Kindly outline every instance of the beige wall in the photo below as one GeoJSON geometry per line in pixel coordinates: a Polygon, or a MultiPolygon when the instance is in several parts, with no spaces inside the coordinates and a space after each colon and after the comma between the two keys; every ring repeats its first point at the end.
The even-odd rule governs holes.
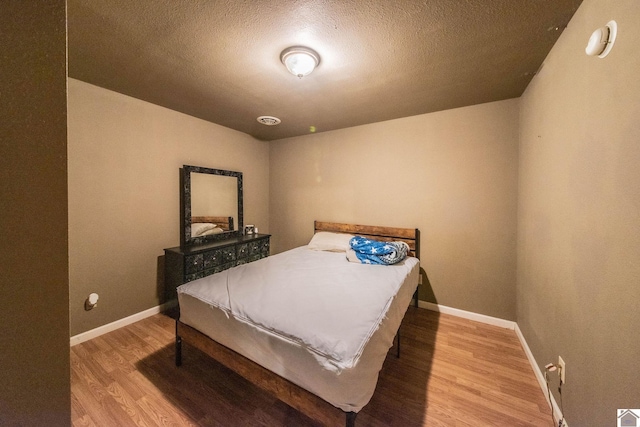
{"type": "Polygon", "coordinates": [[[158,267],[162,249],[179,245],[179,169],[185,164],[243,172],[245,202],[244,206],[245,222],[257,224],[263,232],[267,232],[269,223],[268,198],[268,145],[245,134],[69,78],[68,154],[69,158],[69,219],[70,315],[72,336],[158,305],[163,302],[158,267]],[[92,291],[100,295],[98,306],[91,311],[84,311],[84,301],[92,291]]]}
{"type": "Polygon", "coordinates": [[[0,325],[0,426],[70,426],[70,399],[67,224],[66,83],[66,43],[65,0],[27,1],[2,1],[0,16],[0,44],[2,52],[0,66],[0,325]]]}
{"type": "Polygon", "coordinates": [[[421,231],[421,262],[430,282],[421,288],[421,298],[462,309],[515,321],[517,160],[518,152],[518,100],[504,101],[270,142],[270,209],[274,251],[278,252],[307,243],[313,233],[313,220],[318,220],[404,227],[418,227],[421,231]]]}
{"type": "Polygon", "coordinates": [[[640,3],[636,0],[585,0],[521,99],[521,128],[519,190],[517,315],[519,325],[540,366],[556,360],[560,354],[567,363],[567,383],[563,390],[565,413],[570,426],[616,425],[616,408],[638,408],[640,404],[640,77],[640,3]],[[584,49],[591,32],[612,19],[619,23],[618,40],[609,56],[601,59],[585,56],[584,49]]]}

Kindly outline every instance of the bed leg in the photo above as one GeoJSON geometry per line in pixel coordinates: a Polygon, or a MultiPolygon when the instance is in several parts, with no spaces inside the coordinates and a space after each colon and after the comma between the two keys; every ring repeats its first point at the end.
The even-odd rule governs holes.
{"type": "Polygon", "coordinates": [[[356,412],[347,412],[346,415],[346,427],[355,427],[355,422],[357,414],[356,412]]]}
{"type": "Polygon", "coordinates": [[[414,305],[417,309],[419,307],[418,292],[418,288],[416,288],[416,291],[414,293],[414,305]]]}
{"type": "Polygon", "coordinates": [[[176,330],[175,351],[175,363],[178,368],[182,365],[182,339],[178,334],[178,321],[176,321],[176,330]]]}
{"type": "Polygon", "coordinates": [[[396,357],[399,358],[400,358],[400,338],[401,334],[399,329],[396,336],[397,340],[397,348],[396,357]]]}
{"type": "Polygon", "coordinates": [[[175,350],[175,363],[178,368],[182,365],[182,341],[181,337],[176,337],[175,350]]]}

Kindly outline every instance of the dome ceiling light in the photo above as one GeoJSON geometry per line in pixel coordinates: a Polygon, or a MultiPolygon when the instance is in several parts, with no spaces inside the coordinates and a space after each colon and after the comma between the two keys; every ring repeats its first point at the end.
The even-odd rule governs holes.
{"type": "Polygon", "coordinates": [[[298,77],[301,78],[311,73],[318,65],[320,61],[319,55],[311,49],[300,46],[294,46],[286,49],[282,52],[280,58],[282,62],[288,70],[289,72],[298,77]]]}

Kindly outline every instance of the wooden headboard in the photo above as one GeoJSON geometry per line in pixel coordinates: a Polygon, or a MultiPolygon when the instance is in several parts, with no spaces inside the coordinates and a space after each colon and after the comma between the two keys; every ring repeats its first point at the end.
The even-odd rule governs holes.
{"type": "Polygon", "coordinates": [[[409,246],[412,255],[420,259],[420,233],[419,229],[377,226],[373,226],[349,224],[314,221],[314,233],[321,231],[350,234],[361,236],[379,241],[405,241],[409,246]]]}
{"type": "Polygon", "coordinates": [[[233,217],[219,216],[192,216],[191,221],[192,224],[197,223],[211,223],[215,224],[220,228],[225,231],[234,231],[234,224],[233,217]]]}

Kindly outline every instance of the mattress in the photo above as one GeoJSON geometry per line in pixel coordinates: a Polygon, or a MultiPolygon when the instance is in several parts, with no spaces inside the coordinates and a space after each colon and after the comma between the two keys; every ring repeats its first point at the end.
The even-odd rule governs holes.
{"type": "Polygon", "coordinates": [[[220,343],[320,397],[342,410],[357,412],[367,404],[374,392],[380,370],[418,282],[419,262],[414,257],[391,266],[367,265],[348,262],[344,253],[311,250],[305,246],[218,273],[178,287],[180,320],[220,343]]]}

